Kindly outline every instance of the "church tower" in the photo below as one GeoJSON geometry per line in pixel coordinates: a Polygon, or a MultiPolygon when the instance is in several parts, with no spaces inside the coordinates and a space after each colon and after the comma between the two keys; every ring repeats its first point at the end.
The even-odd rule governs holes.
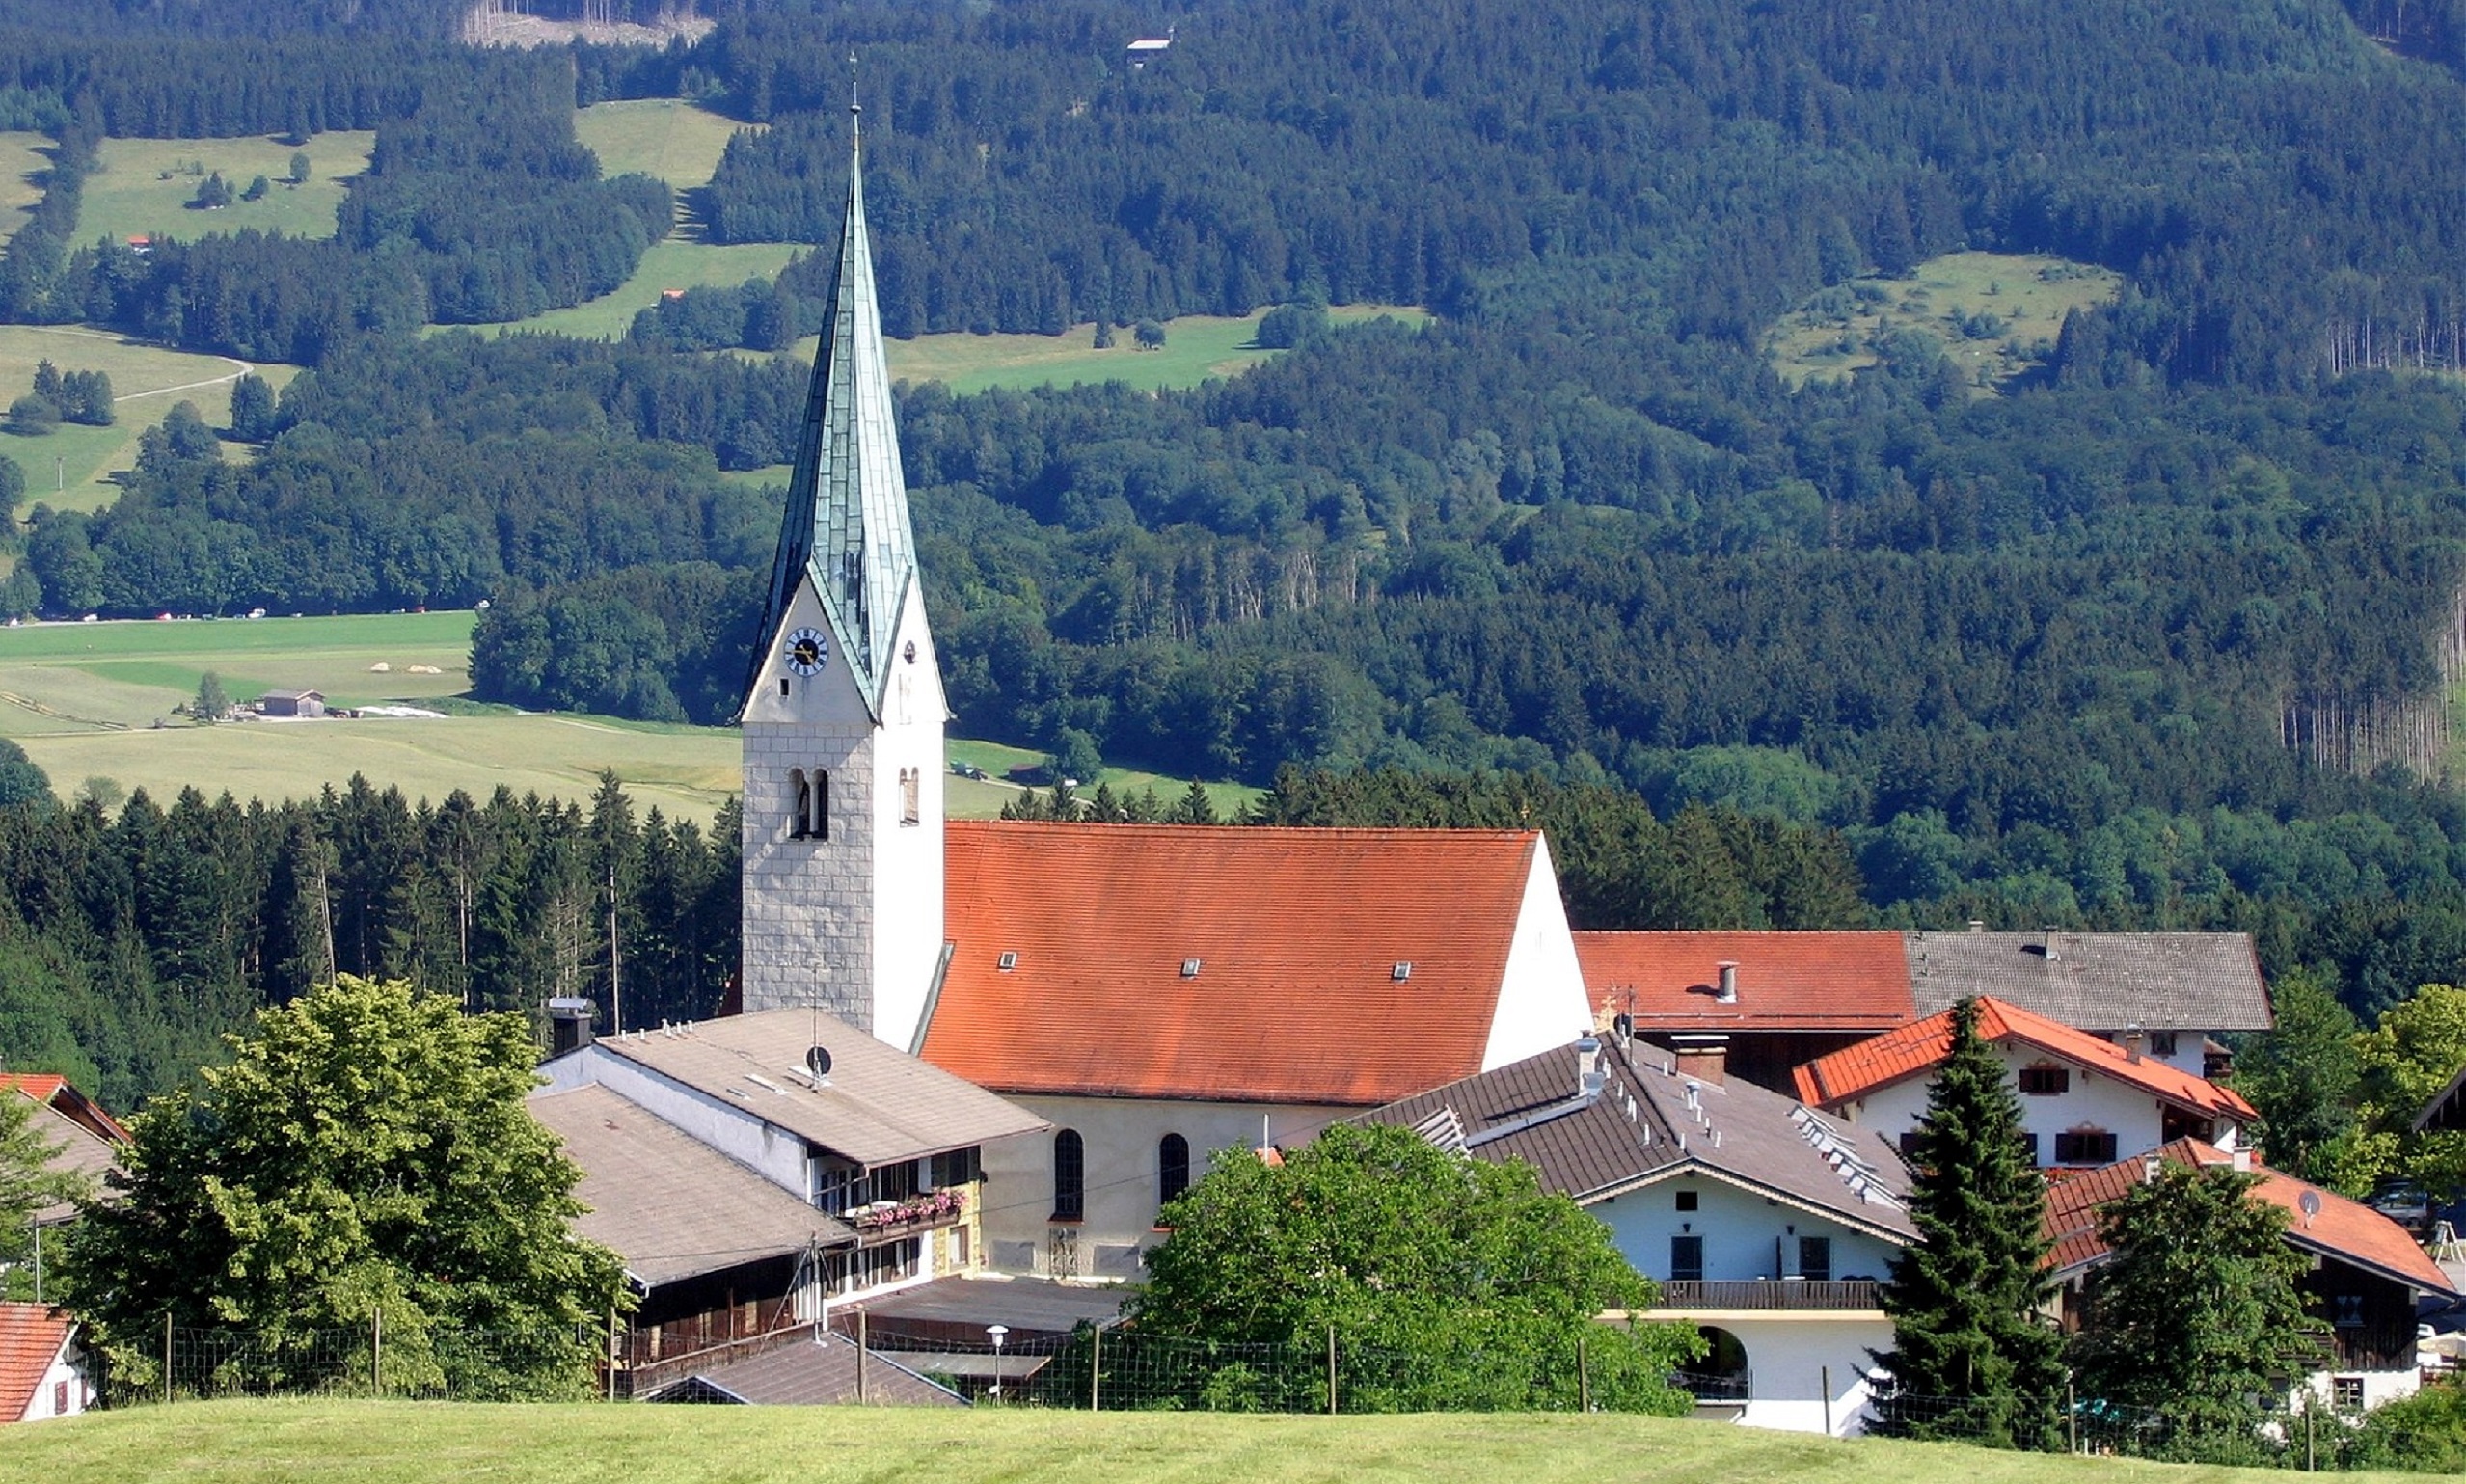
{"type": "Polygon", "coordinates": [[[789,1006],[817,1006],[905,1050],[915,1045],[944,948],[943,802],[945,699],[923,605],[862,205],[860,143],[854,154],[842,241],[764,614],[743,706],[742,1003],[746,1012],[789,1006]]]}

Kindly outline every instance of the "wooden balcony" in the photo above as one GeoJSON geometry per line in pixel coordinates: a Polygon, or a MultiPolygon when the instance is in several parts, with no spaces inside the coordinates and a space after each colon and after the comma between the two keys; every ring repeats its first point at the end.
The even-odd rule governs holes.
{"type": "Polygon", "coordinates": [[[856,1230],[860,1244],[868,1247],[886,1241],[957,1225],[965,1217],[965,1201],[952,1191],[943,1199],[924,1197],[899,1202],[879,1202],[874,1205],[853,1208],[839,1218],[856,1230]]]}
{"type": "Polygon", "coordinates": [[[1750,1281],[1671,1281],[1663,1282],[1654,1311],[1720,1310],[1742,1311],[1877,1310],[1880,1307],[1879,1284],[1873,1281],[1754,1280],[1750,1281]]]}

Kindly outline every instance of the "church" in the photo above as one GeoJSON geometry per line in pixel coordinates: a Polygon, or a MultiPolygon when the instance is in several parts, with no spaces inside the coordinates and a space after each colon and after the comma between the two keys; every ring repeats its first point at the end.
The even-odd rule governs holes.
{"type": "Polygon", "coordinates": [[[859,166],[853,174],[834,283],[741,715],[744,778],[742,1010],[816,1009],[1034,1112],[1051,1128],[985,1146],[981,1261],[999,1271],[1065,1278],[1136,1278],[1141,1250],[1162,1239],[1156,1214],[1218,1151],[1301,1144],[1326,1123],[1568,1043],[1592,1018],[1547,843],[1537,831],[1329,830],[946,822],[943,810],[947,707],[922,589],[870,257],[859,166]]]}

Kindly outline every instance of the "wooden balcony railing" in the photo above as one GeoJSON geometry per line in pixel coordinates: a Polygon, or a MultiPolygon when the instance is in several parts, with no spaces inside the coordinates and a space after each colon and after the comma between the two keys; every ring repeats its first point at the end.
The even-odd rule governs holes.
{"type": "Polygon", "coordinates": [[[1865,1310],[1879,1308],[1878,1283],[1872,1281],[1755,1280],[1751,1281],[1673,1281],[1662,1282],[1656,1309],[1667,1310],[1709,1309],[1737,1310],[1865,1310]]]}

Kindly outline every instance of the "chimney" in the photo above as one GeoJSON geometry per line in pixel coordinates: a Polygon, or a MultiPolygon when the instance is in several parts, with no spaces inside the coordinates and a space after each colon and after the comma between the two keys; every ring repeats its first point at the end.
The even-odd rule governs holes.
{"type": "Polygon", "coordinates": [[[2247,1174],[2253,1173],[2254,1163],[2252,1151],[2248,1148],[2240,1147],[2231,1150],[2231,1168],[2234,1173],[2247,1174]]]}
{"type": "Polygon", "coordinates": [[[2155,1184],[2163,1162],[2157,1154],[2153,1152],[2144,1157],[2142,1169],[2142,1184],[2155,1184]]]}
{"type": "Polygon", "coordinates": [[[1587,1032],[1577,1042],[1579,1081],[1578,1096],[1588,1102],[1598,1098],[1607,1083],[1601,1063],[1601,1042],[1594,1034],[1587,1032]]]}
{"type": "Polygon", "coordinates": [[[1722,960],[1718,963],[1718,985],[1717,1001],[1723,1004],[1735,1004],[1738,999],[1738,962],[1730,960],[1722,960]]]}
{"type": "Polygon", "coordinates": [[[2124,1033],[2124,1047],[2128,1061],[2135,1064],[2142,1062],[2144,1057],[2145,1035],[2138,1026],[2128,1026],[2124,1033]]]}
{"type": "Polygon", "coordinates": [[[550,999],[547,1003],[551,1026],[551,1058],[561,1057],[591,1045],[594,1040],[593,1024],[596,1012],[595,1003],[587,999],[560,997],[550,999]]]}
{"type": "Polygon", "coordinates": [[[1725,1083],[1727,1036],[1719,1034],[1678,1034],[1669,1038],[1675,1056],[1675,1070],[1678,1075],[1716,1085],[1725,1083]]]}
{"type": "Polygon", "coordinates": [[[1986,925],[1984,919],[1968,919],[1966,925],[1968,932],[1975,934],[1983,934],[1986,925]]]}
{"type": "Polygon", "coordinates": [[[2056,943],[2056,929],[2052,924],[2044,928],[2043,952],[2044,958],[2050,963],[2058,960],[2058,953],[2056,943]]]}

